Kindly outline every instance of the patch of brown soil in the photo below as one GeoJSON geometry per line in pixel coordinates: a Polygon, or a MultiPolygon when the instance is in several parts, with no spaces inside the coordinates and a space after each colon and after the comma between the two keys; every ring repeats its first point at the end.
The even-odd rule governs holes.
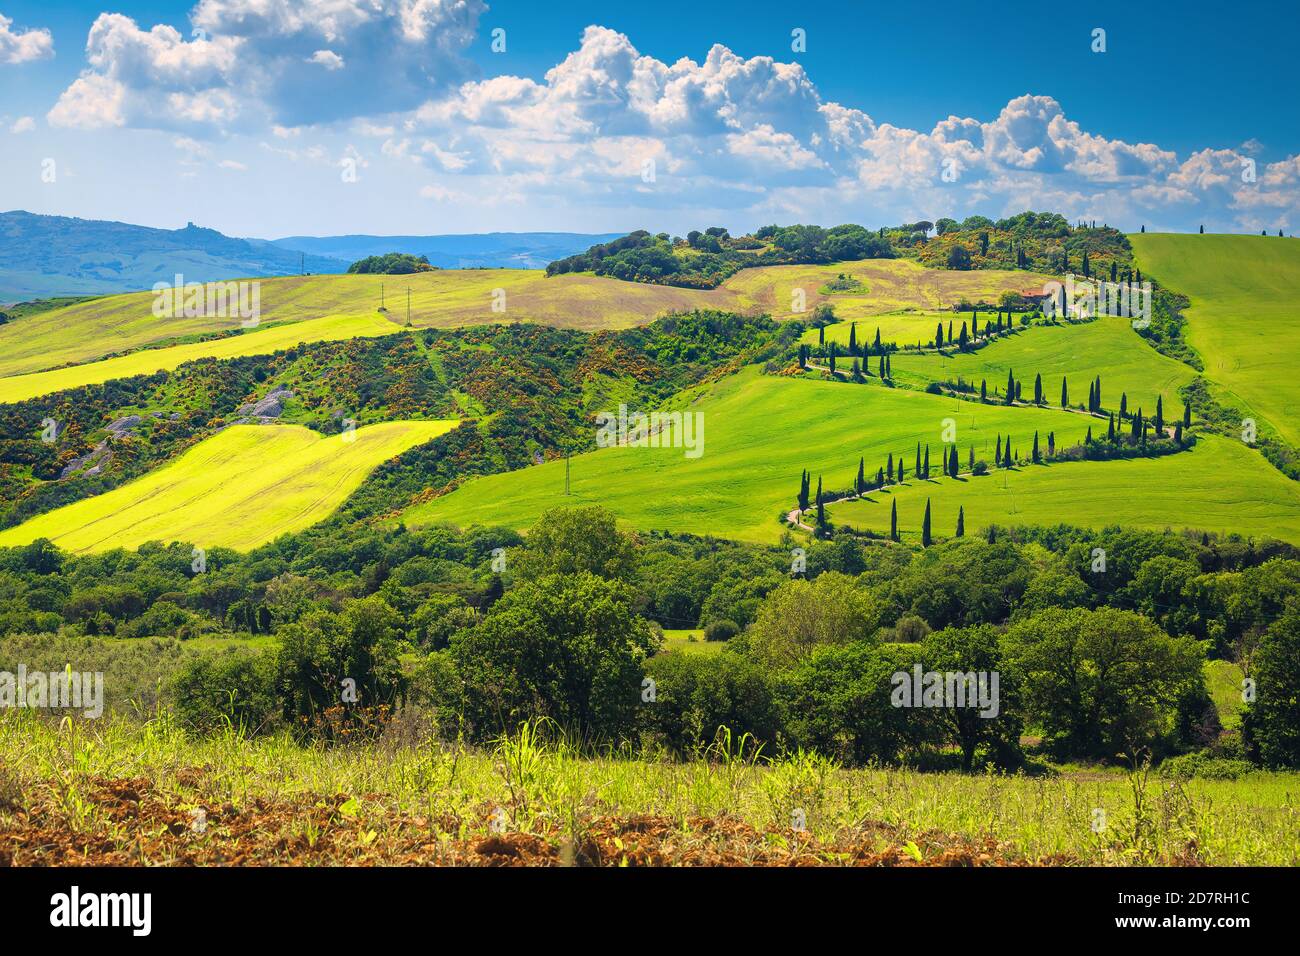
{"type": "MultiPolygon", "coordinates": [[[[93,779],[79,801],[51,786],[25,793],[21,808],[0,811],[0,865],[246,865],[663,866],[937,866],[1070,865],[1071,859],[1026,860],[1007,845],[950,834],[926,833],[910,844],[885,823],[863,824],[822,842],[806,834],[761,830],[728,816],[680,820],[648,815],[592,815],[572,833],[541,820],[528,833],[501,826],[502,812],[485,804],[461,816],[449,813],[428,817],[393,811],[379,795],[301,795],[273,800],[253,799],[243,804],[203,805],[201,798],[162,791],[146,779],[93,779]]],[[[202,771],[186,769],[178,778],[187,789],[203,781],[202,771]]]]}

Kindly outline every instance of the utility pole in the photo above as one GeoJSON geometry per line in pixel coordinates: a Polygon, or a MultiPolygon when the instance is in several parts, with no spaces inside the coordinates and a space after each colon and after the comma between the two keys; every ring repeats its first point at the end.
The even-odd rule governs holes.
{"type": "Polygon", "coordinates": [[[411,291],[408,285],[407,292],[407,326],[411,326],[411,291]]]}
{"type": "Polygon", "coordinates": [[[566,468],[565,471],[565,488],[564,492],[565,496],[570,496],[570,453],[566,448],[565,459],[566,468]]]}

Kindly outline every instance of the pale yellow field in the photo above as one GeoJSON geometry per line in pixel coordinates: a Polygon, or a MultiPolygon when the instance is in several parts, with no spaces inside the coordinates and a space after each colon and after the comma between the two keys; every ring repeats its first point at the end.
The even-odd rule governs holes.
{"type": "Polygon", "coordinates": [[[46,537],[65,550],[77,553],[98,552],[118,547],[133,548],[150,541],[185,541],[205,550],[216,546],[248,550],[320,521],[334,511],[379,464],[452,429],[456,421],[404,421],[377,424],[356,430],[348,442],[343,435],[324,437],[308,429],[291,425],[234,426],[204,441],[163,467],[112,491],[68,505],[0,533],[0,547],[21,545],[46,537]]]}
{"type": "Polygon", "coordinates": [[[254,355],[264,355],[305,343],[390,335],[400,330],[399,326],[379,315],[361,316],[332,316],[250,330],[239,335],[211,341],[141,350],[122,356],[54,370],[0,378],[0,403],[13,403],[55,392],[145,374],[174,369],[187,362],[202,358],[226,359],[254,355]]]}
{"type": "MultiPolygon", "coordinates": [[[[701,291],[642,284],[584,275],[546,277],[541,270],[442,270],[408,276],[342,275],[298,276],[260,280],[261,323],[301,322],[331,315],[380,320],[381,291],[392,322],[404,326],[407,316],[407,289],[411,290],[411,323],[417,327],[452,327],[499,322],[530,322],[579,329],[624,328],[647,322],[664,313],[698,308],[735,308],[737,297],[722,290],[701,291]],[[494,290],[504,291],[504,311],[493,311],[494,290]]],[[[0,376],[9,376],[98,360],[108,355],[174,340],[180,337],[238,329],[239,318],[157,318],[152,314],[153,292],[106,297],[25,318],[0,327],[0,376]]]]}
{"type": "MultiPolygon", "coordinates": [[[[391,325],[406,324],[408,288],[412,326],[445,328],[500,322],[528,322],[588,330],[633,327],[669,313],[695,309],[718,309],[743,313],[766,312],[779,319],[800,318],[793,290],[803,289],[805,311],[830,301],[842,318],[866,317],[909,307],[942,309],[965,298],[995,300],[1004,291],[1040,291],[1045,277],[1025,272],[954,272],[930,270],[906,260],[869,260],[820,266],[778,266],[743,270],[715,290],[692,290],[585,275],[546,276],[539,270],[441,270],[409,276],[327,275],[260,279],[261,322],[265,325],[351,318],[363,329],[384,329],[380,305],[382,292],[391,325]],[[818,290],[842,271],[862,277],[867,287],[864,294],[823,296],[818,290]]],[[[0,376],[17,376],[67,365],[95,362],[109,355],[168,343],[184,337],[238,329],[238,318],[158,318],[152,314],[153,292],[102,298],[0,325],[0,376]]],[[[342,326],[306,326],[299,334],[281,333],[289,343],[345,337],[342,326]]],[[[115,377],[179,365],[170,357],[151,368],[130,364],[104,369],[115,377]]],[[[0,385],[0,401],[20,400],[9,396],[38,394],[31,385],[6,393],[0,385]]],[[[197,344],[184,360],[214,353],[215,344],[197,344]]],[[[56,381],[58,389],[89,383],[73,375],[56,381]]]]}

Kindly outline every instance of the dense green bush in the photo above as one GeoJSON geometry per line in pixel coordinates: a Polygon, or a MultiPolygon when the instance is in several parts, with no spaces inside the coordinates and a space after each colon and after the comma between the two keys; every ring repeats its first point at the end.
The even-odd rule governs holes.
{"type": "Polygon", "coordinates": [[[857,642],[819,646],[778,678],[777,696],[788,745],[813,750],[851,764],[898,761],[936,737],[931,713],[917,708],[894,707],[891,701],[892,677],[897,672],[908,672],[918,658],[915,648],[857,642]]]}
{"type": "Polygon", "coordinates": [[[726,726],[736,738],[748,733],[770,751],[778,738],[781,728],[771,685],[771,671],[747,656],[725,651],[716,655],[672,653],[658,656],[647,662],[646,674],[655,684],[654,700],[641,702],[638,712],[638,723],[645,736],[680,756],[696,756],[713,742],[719,728],[726,726]]]}
{"type": "Polygon", "coordinates": [[[583,571],[575,574],[551,574],[517,585],[499,601],[477,626],[453,636],[450,651],[464,685],[464,714],[471,736],[484,740],[514,729],[524,721],[547,717],[582,740],[617,741],[630,737],[635,713],[642,695],[643,660],[657,649],[651,626],[634,612],[634,591],[625,584],[583,571]]]}
{"type": "Polygon", "coordinates": [[[1247,706],[1242,731],[1249,745],[1265,765],[1277,767],[1300,767],[1300,690],[1300,612],[1300,603],[1292,603],[1284,615],[1269,628],[1254,656],[1251,674],[1256,683],[1254,701],[1247,706]]]}
{"type": "Polygon", "coordinates": [[[276,690],[276,666],[272,654],[231,649],[221,653],[196,655],[186,661],[172,679],[170,690],[174,700],[177,714],[188,730],[201,733],[211,732],[227,725],[246,734],[254,734],[271,730],[276,726],[281,706],[276,690]]]}

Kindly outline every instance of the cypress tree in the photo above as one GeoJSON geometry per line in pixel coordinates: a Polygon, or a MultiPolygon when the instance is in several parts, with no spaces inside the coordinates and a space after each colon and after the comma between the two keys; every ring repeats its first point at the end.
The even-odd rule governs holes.
{"type": "Polygon", "coordinates": [[[861,495],[865,489],[866,484],[865,480],[864,465],[864,458],[860,457],[859,465],[856,478],[856,490],[857,494],[861,495]]]}
{"type": "Polygon", "coordinates": [[[936,326],[935,345],[936,348],[941,348],[943,344],[943,327],[940,321],[936,326]]]}
{"type": "Polygon", "coordinates": [[[1036,374],[1034,389],[1034,405],[1042,405],[1043,396],[1041,374],[1036,374]]]}
{"type": "Polygon", "coordinates": [[[987,384],[986,379],[981,379],[980,398],[981,403],[985,403],[987,399],[987,384]]]}
{"type": "Polygon", "coordinates": [[[856,323],[851,323],[848,350],[850,356],[854,356],[858,354],[858,350],[856,338],[856,323]]]}
{"type": "Polygon", "coordinates": [[[1067,408],[1069,403],[1069,398],[1067,378],[1063,376],[1061,388],[1061,398],[1060,403],[1062,408],[1067,408]]]}
{"type": "Polygon", "coordinates": [[[1119,414],[1121,419],[1127,416],[1127,398],[1126,393],[1122,393],[1119,414]]]}
{"type": "Polygon", "coordinates": [[[879,376],[882,380],[886,378],[885,356],[882,354],[879,359],[878,364],[878,372],[879,376]]]}
{"type": "Polygon", "coordinates": [[[1007,384],[1007,390],[1005,402],[1007,405],[1011,405],[1015,399],[1016,387],[1013,372],[1009,368],[1007,384]]]}
{"type": "Polygon", "coordinates": [[[922,478],[921,453],[921,447],[918,441],[916,448],[916,452],[914,466],[914,474],[922,478]]]}
{"type": "Polygon", "coordinates": [[[887,474],[890,482],[893,482],[894,478],[894,463],[892,453],[888,454],[887,474]]]}
{"type": "Polygon", "coordinates": [[[876,487],[884,487],[884,473],[883,468],[878,468],[876,479],[876,487]]]}
{"type": "Polygon", "coordinates": [[[1049,431],[1047,442],[1047,446],[1048,456],[1051,457],[1055,451],[1055,442],[1054,431],[1049,431]]]}
{"type": "Polygon", "coordinates": [[[1163,433],[1163,404],[1162,397],[1158,395],[1154,421],[1154,425],[1157,437],[1161,437],[1163,433]]]}
{"type": "Polygon", "coordinates": [[[1039,446],[1039,434],[1037,430],[1035,430],[1034,434],[1031,454],[1032,462],[1036,464],[1041,463],[1041,458],[1039,446]]]}
{"type": "Polygon", "coordinates": [[[1096,406],[1095,411],[1100,412],[1102,407],[1102,388],[1100,375],[1097,375],[1095,382],[1095,402],[1096,406]]]}
{"type": "Polygon", "coordinates": [[[1088,426],[1087,433],[1085,439],[1085,445],[1091,445],[1093,441],[1093,438],[1091,426],[1088,426]]]}
{"type": "Polygon", "coordinates": [[[997,444],[995,454],[995,466],[1001,466],[1002,462],[1002,440],[1000,434],[997,437],[997,444]]]}
{"type": "Polygon", "coordinates": [[[1107,441],[1113,444],[1116,438],[1115,419],[1113,412],[1108,417],[1108,432],[1107,441]]]}
{"type": "Polygon", "coordinates": [[[885,378],[892,381],[892,359],[890,355],[886,353],[885,360],[885,378]]]}
{"type": "Polygon", "coordinates": [[[829,370],[832,375],[834,375],[836,371],[836,347],[834,342],[831,342],[829,349],[829,370]]]}
{"type": "Polygon", "coordinates": [[[932,544],[931,527],[931,509],[930,498],[927,499],[922,525],[922,546],[927,547],[932,544]]]}
{"type": "Polygon", "coordinates": [[[882,350],[880,329],[878,326],[875,332],[874,348],[878,352],[882,350]]]}
{"type": "Polygon", "coordinates": [[[953,341],[953,325],[951,319],[948,324],[947,333],[947,341],[950,346],[953,341]]]}
{"type": "Polygon", "coordinates": [[[818,341],[819,345],[825,345],[824,326],[818,326],[818,341]]]}
{"type": "Polygon", "coordinates": [[[896,542],[899,541],[897,518],[897,502],[895,498],[891,503],[890,532],[890,539],[896,542]]]}
{"type": "Polygon", "coordinates": [[[1181,422],[1175,424],[1174,435],[1174,442],[1181,445],[1183,438],[1183,427],[1181,422]]]}
{"type": "Polygon", "coordinates": [[[957,521],[955,536],[959,538],[964,537],[964,506],[959,506],[959,513],[957,521]]]}
{"type": "Polygon", "coordinates": [[[904,472],[905,468],[904,461],[900,454],[898,461],[897,468],[898,474],[897,479],[900,484],[904,481],[904,472]]]}
{"type": "Polygon", "coordinates": [[[1190,404],[1184,404],[1184,410],[1182,424],[1184,428],[1190,427],[1191,421],[1191,411],[1190,404]]]}
{"type": "Polygon", "coordinates": [[[956,445],[954,444],[951,450],[951,476],[954,478],[958,478],[960,471],[960,461],[958,451],[956,445]]]}
{"type": "Polygon", "coordinates": [[[990,544],[996,544],[996,527],[990,524],[987,534],[987,542],[990,544]]]}
{"type": "Polygon", "coordinates": [[[966,323],[964,321],[959,334],[958,344],[961,351],[966,351],[969,343],[967,327],[966,323]]]}
{"type": "Polygon", "coordinates": [[[968,471],[973,473],[975,464],[975,455],[973,445],[968,450],[968,471]]]}

